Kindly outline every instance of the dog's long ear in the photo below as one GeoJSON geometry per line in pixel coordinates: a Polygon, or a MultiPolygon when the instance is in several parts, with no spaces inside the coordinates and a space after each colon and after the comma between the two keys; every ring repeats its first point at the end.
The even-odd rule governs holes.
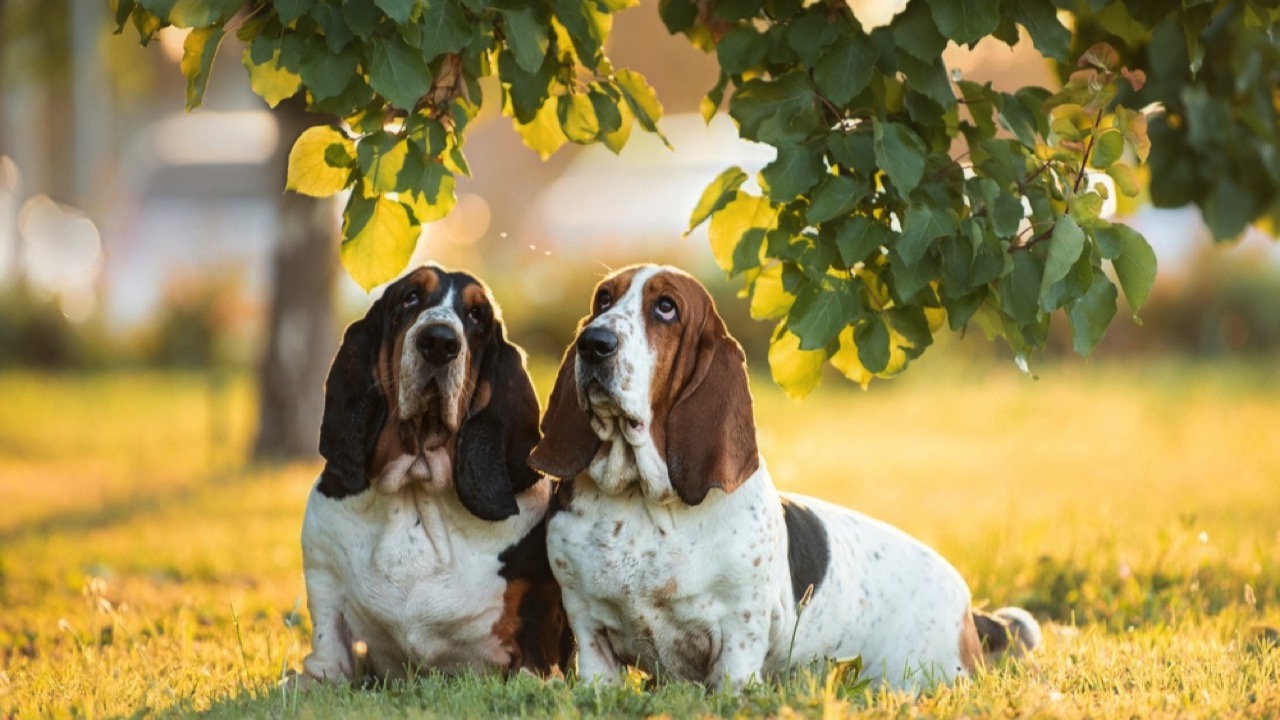
{"type": "Polygon", "coordinates": [[[601,442],[591,426],[589,414],[579,405],[576,375],[577,349],[572,344],[563,358],[541,425],[543,436],[528,459],[531,466],[551,476],[566,479],[573,478],[587,467],[599,449],[601,442]]]}
{"type": "Polygon", "coordinates": [[[369,459],[387,416],[387,402],[375,376],[375,369],[384,330],[384,301],[380,298],[370,309],[365,317],[349,325],[344,334],[342,343],[332,363],[325,385],[325,403],[319,441],[319,451],[325,462],[318,487],[322,494],[336,499],[359,493],[369,487],[367,473],[369,459]]]}
{"type": "Polygon", "coordinates": [[[713,486],[731,493],[758,469],[759,461],[752,402],[743,350],[730,335],[707,295],[701,323],[691,326],[681,343],[684,348],[694,344],[696,350],[667,418],[666,457],[670,482],[682,501],[689,505],[699,505],[713,486]]]}
{"type": "Polygon", "coordinates": [[[538,440],[538,401],[520,350],[505,339],[502,325],[498,322],[482,359],[472,409],[460,429],[455,462],[455,486],[460,500],[471,513],[486,520],[498,521],[519,513],[516,494],[535,484],[540,477],[527,463],[528,455],[538,440]]]}

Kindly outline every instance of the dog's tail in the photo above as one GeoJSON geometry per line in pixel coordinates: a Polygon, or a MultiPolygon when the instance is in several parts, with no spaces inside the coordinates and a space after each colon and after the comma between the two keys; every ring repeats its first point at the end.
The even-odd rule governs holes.
{"type": "Polygon", "coordinates": [[[1043,636],[1039,623],[1024,609],[1017,607],[1005,607],[990,613],[976,610],[972,611],[974,624],[985,655],[989,658],[994,659],[1002,656],[1021,657],[1033,651],[1042,644],[1043,636]]]}

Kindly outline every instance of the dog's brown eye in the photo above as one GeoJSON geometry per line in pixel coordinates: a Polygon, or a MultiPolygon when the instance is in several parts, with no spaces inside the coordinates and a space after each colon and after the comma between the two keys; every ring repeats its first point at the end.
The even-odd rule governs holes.
{"type": "Polygon", "coordinates": [[[482,305],[478,305],[471,308],[468,312],[468,317],[477,324],[482,323],[486,317],[486,308],[482,305]]]}
{"type": "Polygon", "coordinates": [[[674,323],[678,318],[678,309],[674,301],[670,297],[661,296],[655,305],[655,316],[661,321],[667,323],[674,323]]]}
{"type": "Polygon", "coordinates": [[[601,311],[607,309],[611,306],[612,300],[611,293],[607,290],[601,289],[598,293],[596,298],[597,306],[601,311]]]}
{"type": "Polygon", "coordinates": [[[421,292],[415,289],[406,293],[401,302],[403,308],[408,309],[416,308],[421,303],[422,297],[421,292]]]}

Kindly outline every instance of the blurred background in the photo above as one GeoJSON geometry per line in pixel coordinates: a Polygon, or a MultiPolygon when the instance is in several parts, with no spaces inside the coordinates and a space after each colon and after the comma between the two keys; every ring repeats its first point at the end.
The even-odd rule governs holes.
{"type": "MultiPolygon", "coordinates": [[[[221,48],[202,108],[183,112],[184,81],[178,69],[184,32],[169,27],[148,47],[140,47],[131,31],[112,37],[108,4],[94,0],[0,0],[0,79],[0,367],[66,373],[174,367],[207,374],[216,390],[227,377],[254,377],[260,390],[253,453],[259,457],[306,457],[314,452],[321,383],[343,325],[364,312],[370,300],[336,265],[337,204],[284,194],[284,157],[300,129],[319,120],[286,103],[272,112],[250,90],[234,37],[221,48]]],[[[754,171],[772,159],[769,150],[737,139],[732,123],[721,114],[708,127],[697,115],[697,102],[716,80],[715,60],[666,33],[651,5],[629,11],[615,29],[610,54],[617,65],[638,69],[656,86],[667,113],[662,125],[675,150],[638,131],[618,159],[601,147],[568,146],[545,163],[524,147],[491,101],[473,127],[467,150],[474,178],[459,183],[457,208],[447,219],[424,228],[414,260],[470,269],[488,281],[505,312],[510,334],[538,360],[558,357],[587,304],[591,284],[611,267],[643,259],[682,265],[712,285],[727,319],[761,373],[771,325],[750,321],[733,285],[713,265],[703,228],[683,238],[689,213],[706,183],[731,163],[754,171]]],[[[1230,246],[1214,246],[1195,209],[1157,210],[1138,204],[1118,211],[1150,239],[1159,256],[1160,276],[1140,326],[1118,317],[1091,362],[1160,355],[1206,358],[1275,355],[1280,345],[1280,247],[1255,231],[1230,246]]],[[[1026,41],[1015,51],[995,42],[967,52],[952,48],[949,63],[966,77],[1009,89],[1032,83],[1054,86],[1055,74],[1026,41]]],[[[979,337],[946,339],[928,355],[997,364],[1002,348],[979,337]]],[[[1071,351],[1066,332],[1051,345],[1049,358],[1071,351]]]]}

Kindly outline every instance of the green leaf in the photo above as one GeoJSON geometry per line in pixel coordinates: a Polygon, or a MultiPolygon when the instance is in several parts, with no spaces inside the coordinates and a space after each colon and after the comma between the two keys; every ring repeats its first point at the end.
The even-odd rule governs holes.
{"type": "Polygon", "coordinates": [[[689,225],[685,233],[687,235],[709,217],[723,208],[737,196],[737,190],[748,179],[748,175],[738,166],[733,166],[723,171],[706,187],[701,196],[691,215],[689,225]]]}
{"type": "Polygon", "coordinates": [[[1025,212],[1025,208],[1019,199],[1011,195],[1002,193],[991,206],[990,211],[992,226],[996,234],[1002,238],[1012,238],[1018,231],[1025,212]]]}
{"type": "Polygon", "coordinates": [[[547,100],[555,71],[561,67],[553,54],[548,54],[535,74],[527,73],[519,63],[513,52],[508,50],[501,53],[498,58],[499,77],[506,87],[511,112],[519,123],[531,123],[547,100]]]}
{"type": "Polygon", "coordinates": [[[1058,218],[1048,242],[1048,252],[1040,285],[1038,296],[1043,296],[1051,285],[1065,277],[1084,249],[1085,237],[1083,230],[1069,214],[1058,218]]]}
{"type": "Polygon", "coordinates": [[[135,0],[117,0],[115,4],[114,17],[115,27],[113,34],[121,34],[132,13],[137,6],[135,0]]]}
{"type": "Polygon", "coordinates": [[[957,221],[951,210],[944,208],[936,208],[919,201],[912,201],[907,206],[901,236],[894,245],[897,252],[908,265],[913,265],[923,257],[929,247],[937,238],[955,233],[957,226],[957,221]]]}
{"type": "Polygon", "coordinates": [[[716,46],[717,57],[722,71],[731,75],[740,74],[754,67],[763,61],[768,51],[768,41],[751,25],[744,25],[732,29],[723,36],[716,46]]]}
{"type": "Polygon", "coordinates": [[[659,0],[658,7],[660,17],[671,35],[686,31],[693,27],[697,19],[698,13],[698,4],[692,0],[659,0]]]}
{"type": "MultiPolygon", "coordinates": [[[[1112,256],[1117,278],[1124,292],[1127,301],[1135,316],[1144,304],[1154,283],[1157,271],[1157,258],[1149,243],[1143,236],[1126,225],[1115,223],[1108,227],[1112,237],[1119,243],[1119,254],[1112,256]]],[[[1099,229],[1100,243],[1102,231],[1099,229]]]]}
{"type": "Polygon", "coordinates": [[[557,103],[549,97],[540,108],[530,122],[522,123],[517,120],[515,126],[525,145],[536,152],[544,161],[567,141],[559,120],[557,103]]]}
{"type": "Polygon", "coordinates": [[[335,146],[348,158],[355,154],[355,144],[336,128],[326,125],[318,125],[306,129],[295,142],[289,154],[286,188],[311,197],[327,197],[346,187],[350,176],[350,165],[339,166],[329,161],[335,146]]]}
{"type": "Polygon", "coordinates": [[[832,48],[821,56],[814,69],[814,81],[819,92],[837,106],[843,106],[866,87],[872,76],[878,54],[876,47],[866,35],[859,33],[853,36],[845,35],[840,37],[832,48]]]}
{"type": "MultiPolygon", "coordinates": [[[[442,163],[430,161],[423,163],[420,155],[411,154],[409,159],[422,166],[414,169],[418,170],[417,177],[413,182],[417,189],[401,194],[402,201],[407,200],[406,204],[412,214],[412,219],[419,224],[434,221],[445,217],[456,204],[456,181],[454,177],[442,163]]],[[[407,162],[404,173],[409,173],[410,169],[407,162]]]]}
{"type": "Polygon", "coordinates": [[[1071,201],[1069,208],[1069,216],[1081,226],[1090,227],[1094,225],[1100,216],[1104,201],[1103,197],[1097,191],[1091,191],[1074,196],[1071,201]]]}
{"type": "Polygon", "coordinates": [[[959,44],[972,45],[995,30],[1000,20],[998,0],[926,0],[933,13],[933,19],[938,29],[943,35],[959,44]]]}
{"type": "Polygon", "coordinates": [[[825,350],[804,351],[799,348],[800,341],[797,336],[787,331],[785,323],[780,323],[774,333],[769,346],[768,357],[772,377],[790,399],[798,401],[810,394],[820,382],[822,365],[826,358],[825,350]]]}
{"type": "Polygon", "coordinates": [[[595,112],[595,108],[589,96],[581,93],[560,95],[557,104],[558,117],[565,136],[572,142],[580,144],[592,143],[600,132],[599,122],[595,112]]]}
{"type": "Polygon", "coordinates": [[[373,0],[374,3],[390,18],[397,23],[402,25],[406,24],[409,20],[411,12],[415,4],[415,0],[373,0]]]}
{"type": "Polygon", "coordinates": [[[604,41],[603,30],[593,3],[580,0],[551,0],[555,17],[567,31],[574,48],[581,62],[589,69],[595,69],[603,59],[601,51],[604,41]]]}
{"type": "Polygon", "coordinates": [[[890,357],[890,332],[883,315],[877,313],[870,316],[866,322],[856,328],[854,338],[857,348],[859,361],[864,368],[872,373],[878,373],[883,371],[887,368],[890,357]]]}
{"type": "Polygon", "coordinates": [[[1043,263],[1031,251],[1017,251],[1012,253],[1013,266],[1011,271],[1000,279],[1000,299],[1003,310],[1020,326],[1025,326],[1035,322],[1039,311],[1039,290],[1044,268],[1043,263]]]}
{"type": "Polygon", "coordinates": [[[352,193],[344,213],[340,259],[351,277],[367,291],[392,279],[405,268],[415,248],[421,227],[413,221],[407,208],[402,204],[382,196],[367,198],[360,193],[352,193]]]}
{"type": "MultiPolygon", "coordinates": [[[[455,0],[424,0],[426,7],[419,22],[421,30],[420,39],[421,59],[428,62],[443,54],[460,52],[472,39],[473,25],[467,18],[460,4],[455,0]]],[[[375,65],[377,55],[375,46],[375,65]]]]}
{"type": "Polygon", "coordinates": [[[1101,131],[1096,137],[1090,159],[1090,163],[1094,168],[1104,169],[1108,168],[1122,157],[1125,144],[1124,137],[1120,130],[1113,128],[1109,128],[1101,131]]]}
{"type": "Polygon", "coordinates": [[[827,175],[813,192],[810,205],[805,214],[806,220],[812,225],[849,214],[870,191],[867,183],[842,175],[827,175]]]}
{"type": "Polygon", "coordinates": [[[323,35],[326,45],[333,54],[342,50],[353,38],[354,34],[349,26],[340,6],[326,3],[322,3],[312,8],[309,15],[316,23],[323,35]]]}
{"type": "Polygon", "coordinates": [[[827,347],[847,324],[857,311],[857,301],[847,280],[836,280],[832,282],[811,283],[800,289],[788,314],[787,324],[790,331],[800,338],[799,350],[820,350],[827,347]]]}
{"type": "Polygon", "coordinates": [[[287,26],[306,13],[313,8],[315,0],[275,0],[273,4],[277,17],[281,24],[287,26]]]}
{"type": "Polygon", "coordinates": [[[819,182],[823,171],[823,163],[817,152],[806,145],[778,147],[775,161],[765,166],[761,172],[762,184],[767,188],[769,199],[779,203],[786,203],[798,196],[805,194],[819,182]]]}
{"type": "Polygon", "coordinates": [[[938,30],[930,11],[923,2],[906,2],[906,9],[892,20],[891,30],[894,43],[903,51],[922,61],[929,62],[941,56],[947,41],[938,30]]]}
{"type": "Polygon", "coordinates": [[[138,4],[160,19],[182,28],[203,28],[227,22],[244,4],[244,0],[139,0],[138,4]]]}
{"type": "Polygon", "coordinates": [[[301,87],[301,76],[280,65],[280,38],[270,38],[260,35],[243,51],[242,62],[249,72],[251,89],[268,103],[269,107],[274,107],[282,101],[296,94],[301,87]],[[260,63],[254,61],[253,55],[264,52],[267,59],[260,63]]]}
{"type": "Polygon", "coordinates": [[[822,56],[827,47],[833,43],[842,33],[838,21],[833,21],[827,17],[826,13],[814,13],[810,12],[793,21],[787,29],[787,43],[805,66],[813,67],[822,56]]]}
{"type": "Polygon", "coordinates": [[[663,109],[653,89],[641,74],[630,70],[623,69],[614,74],[614,83],[621,92],[637,121],[645,129],[656,134],[669,149],[671,147],[666,137],[662,134],[657,125],[662,116],[663,109]]]}
{"type": "MultiPolygon", "coordinates": [[[[911,89],[936,103],[939,108],[946,109],[955,105],[955,95],[945,67],[941,58],[935,58],[930,61],[921,61],[908,54],[898,57],[898,66],[905,76],[911,89]]],[[[911,95],[907,99],[910,108],[911,95]]]]}
{"type": "Polygon", "coordinates": [[[377,6],[367,0],[342,0],[342,16],[348,29],[362,39],[367,40],[372,37],[381,21],[382,15],[377,6]]]}
{"type": "Polygon", "coordinates": [[[373,46],[369,81],[372,88],[396,107],[405,110],[412,110],[420,98],[430,90],[431,75],[421,54],[411,47],[398,35],[390,35],[373,46]]]}
{"type": "Polygon", "coordinates": [[[741,85],[729,102],[730,115],[739,123],[739,133],[745,139],[772,144],[795,144],[801,142],[811,133],[821,128],[822,124],[816,108],[817,97],[807,73],[794,70],[775,80],[752,79],[741,85]]]}
{"type": "Polygon", "coordinates": [[[1117,189],[1127,197],[1135,197],[1140,193],[1141,189],[1137,175],[1133,168],[1125,163],[1115,162],[1107,167],[1107,173],[1113,180],[1117,189]]]}
{"type": "Polygon", "coordinates": [[[847,133],[836,131],[827,134],[827,150],[832,160],[847,169],[868,172],[876,166],[876,162],[873,136],[865,132],[855,132],[847,133]]]}
{"type": "Polygon", "coordinates": [[[549,26],[545,19],[540,19],[533,5],[501,10],[504,21],[503,27],[507,44],[520,68],[530,75],[536,74],[543,63],[550,45],[549,26]]]}
{"type": "Polygon", "coordinates": [[[917,186],[922,178],[926,162],[927,148],[923,141],[911,130],[902,124],[881,121],[876,119],[873,125],[875,158],[877,163],[887,174],[899,192],[905,195],[917,186]]]}
{"type": "Polygon", "coordinates": [[[870,255],[889,243],[891,238],[889,231],[884,225],[863,215],[856,215],[836,226],[834,240],[844,267],[853,268],[858,262],[865,262],[870,255]]]}
{"type": "Polygon", "coordinates": [[[180,70],[187,79],[186,100],[186,110],[190,111],[199,106],[208,80],[210,70],[219,45],[225,33],[225,29],[220,26],[205,28],[198,28],[191,31],[183,42],[184,53],[180,63],[180,70]]]}
{"type": "Polygon", "coordinates": [[[409,150],[407,139],[384,131],[379,131],[361,139],[357,144],[357,159],[370,194],[381,194],[409,189],[398,182],[409,150]]]}
{"type": "Polygon", "coordinates": [[[1069,317],[1072,328],[1074,349],[1079,355],[1087,357],[1102,338],[1107,327],[1116,313],[1117,290],[1104,273],[1095,273],[1089,289],[1085,295],[1070,306],[1069,317]]]}
{"type": "Polygon", "coordinates": [[[311,92],[315,100],[321,100],[340,95],[357,72],[360,57],[357,49],[349,47],[337,53],[327,52],[313,52],[303,63],[300,69],[301,78],[311,92]]]}
{"type": "Polygon", "coordinates": [[[1091,253],[1082,253],[1065,277],[1052,285],[1040,296],[1040,307],[1047,313],[1074,302],[1085,295],[1091,285],[1094,272],[1091,253]]]}
{"type": "Polygon", "coordinates": [[[738,191],[732,199],[712,215],[708,233],[712,251],[718,265],[727,273],[732,272],[734,265],[734,251],[747,232],[753,229],[767,231],[777,227],[778,209],[768,199],[738,191]]]}
{"type": "Polygon", "coordinates": [[[1030,35],[1035,46],[1040,53],[1061,63],[1067,63],[1071,35],[1070,31],[1058,21],[1056,8],[1051,0],[1004,0],[1003,9],[1017,22],[1025,27],[1030,35]]]}

